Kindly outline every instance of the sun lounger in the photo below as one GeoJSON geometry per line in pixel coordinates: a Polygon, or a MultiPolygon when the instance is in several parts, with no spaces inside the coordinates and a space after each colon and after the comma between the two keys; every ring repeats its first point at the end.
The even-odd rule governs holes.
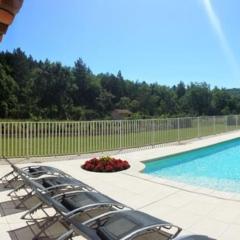
{"type": "Polygon", "coordinates": [[[10,192],[7,194],[13,199],[19,199],[19,204],[15,207],[20,207],[24,202],[25,201],[30,198],[35,194],[37,195],[38,192],[52,196],[62,193],[75,190],[90,191],[96,191],[96,190],[84,183],[72,177],[68,176],[65,177],[59,176],[44,177],[34,180],[30,178],[25,174],[23,170],[19,169],[18,168],[18,173],[20,177],[22,180],[22,184],[21,184],[10,192]],[[24,191],[26,195],[20,195],[19,197],[19,191],[24,191]]]}
{"type": "Polygon", "coordinates": [[[39,178],[43,176],[58,176],[71,177],[70,175],[56,168],[48,166],[36,165],[29,166],[27,167],[19,168],[9,160],[5,158],[4,159],[5,161],[9,163],[13,170],[2,177],[0,180],[6,188],[8,187],[13,188],[17,185],[12,184],[21,179],[21,175],[24,174],[30,178],[35,179],[39,178]],[[19,175],[19,171],[20,169],[20,174],[19,175]]]}
{"type": "MultiPolygon", "coordinates": [[[[121,210],[125,208],[131,209],[130,208],[112,199],[101,193],[97,192],[91,192],[76,190],[78,191],[67,192],[59,194],[55,196],[51,196],[40,191],[36,190],[37,184],[33,183],[35,185],[34,190],[37,196],[41,199],[42,203],[41,206],[39,205],[25,213],[23,218],[26,219],[26,216],[31,214],[40,209],[41,209],[44,204],[53,207],[58,215],[61,215],[65,217],[76,217],[84,221],[91,218],[97,214],[98,215],[106,212],[113,211],[121,210]],[[79,212],[81,216],[78,216],[79,212]],[[86,212],[88,214],[82,214],[86,212]]],[[[32,221],[34,219],[31,217],[32,221]]]]}
{"type": "MultiPolygon", "coordinates": [[[[62,240],[68,239],[76,235],[83,235],[89,239],[121,240],[134,239],[146,239],[167,240],[172,239],[178,235],[181,230],[180,228],[169,223],[161,220],[139,211],[135,211],[116,201],[98,192],[84,192],[78,191],[57,195],[53,197],[41,193],[36,190],[37,193],[43,202],[55,209],[56,215],[50,216],[45,212],[46,217],[52,217],[51,223],[46,226],[41,226],[42,230],[36,235],[34,239],[38,239],[43,232],[52,225],[61,220],[65,221],[69,227],[69,231],[68,231],[58,238],[62,240]]],[[[33,213],[38,209],[42,208],[43,205],[39,206],[29,211],[24,217],[25,218],[28,213],[31,217],[30,220],[34,220],[33,213]]]]}
{"type": "Polygon", "coordinates": [[[120,210],[126,208],[126,206],[116,201],[101,193],[97,192],[75,191],[73,192],[69,192],[55,196],[53,198],[55,203],[54,208],[58,210],[56,211],[61,211],[61,214],[67,216],[71,216],[75,215],[75,216],[80,212],[82,213],[93,209],[97,209],[102,208],[102,212],[103,211],[106,212],[106,210],[103,210],[105,208],[112,211],[116,210],[120,210]]]}
{"type": "Polygon", "coordinates": [[[94,218],[107,213],[125,210],[130,208],[98,192],[76,191],[68,192],[52,196],[41,191],[41,190],[36,182],[30,180],[35,193],[42,202],[38,204],[27,212],[21,217],[24,219],[33,221],[37,224],[40,219],[34,218],[34,213],[39,210],[42,210],[42,213],[44,213],[44,217],[41,217],[41,221],[44,218],[48,218],[52,220],[45,226],[41,226],[41,230],[35,237],[36,240],[42,234],[50,227],[62,219],[67,223],[70,217],[73,221],[76,221],[80,224],[94,218]],[[45,210],[46,205],[55,209],[55,214],[50,216],[45,210]]]}
{"type": "MultiPolygon", "coordinates": [[[[45,191],[43,192],[48,193],[52,195],[58,194],[62,192],[72,191],[78,189],[88,191],[93,191],[95,190],[86,184],[78,180],[73,178],[63,177],[46,177],[48,178],[43,178],[33,181],[37,183],[39,187],[38,190],[45,191]]],[[[32,184],[28,184],[30,179],[26,178],[23,176],[21,176],[24,180],[21,185],[14,189],[9,193],[8,194],[9,196],[18,198],[17,192],[23,189],[25,190],[27,194],[29,193],[27,189],[31,188],[32,184]]]]}
{"type": "Polygon", "coordinates": [[[173,239],[181,232],[181,228],[178,227],[142,212],[138,211],[130,210],[124,210],[122,211],[105,213],[101,215],[81,223],[72,217],[68,218],[68,222],[72,228],[65,237],[58,238],[62,240],[70,239],[69,235],[72,236],[75,234],[84,234],[85,237],[89,239],[116,240],[128,240],[132,239],[137,240],[145,240],[149,239],[154,240],[168,240],[173,239]],[[93,236],[96,238],[91,238],[93,236]]]}

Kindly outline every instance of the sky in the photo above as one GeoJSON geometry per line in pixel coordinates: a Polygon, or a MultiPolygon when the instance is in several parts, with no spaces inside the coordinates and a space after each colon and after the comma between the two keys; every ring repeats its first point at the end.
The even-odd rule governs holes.
{"type": "Polygon", "coordinates": [[[87,64],[94,73],[108,72],[116,74],[120,69],[124,78],[135,81],[143,81],[171,86],[183,80],[187,85],[191,82],[206,82],[213,86],[232,88],[240,86],[240,34],[239,27],[240,17],[239,13],[240,5],[240,0],[110,0],[25,0],[22,8],[0,44],[0,50],[12,50],[19,47],[28,54],[39,60],[47,59],[54,61],[60,61],[65,65],[72,66],[79,57],[87,64]]]}

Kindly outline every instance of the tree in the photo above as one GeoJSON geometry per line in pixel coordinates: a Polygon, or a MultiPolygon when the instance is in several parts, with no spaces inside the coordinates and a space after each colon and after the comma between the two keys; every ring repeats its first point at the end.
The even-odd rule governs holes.
{"type": "Polygon", "coordinates": [[[97,75],[93,74],[80,57],[75,63],[73,67],[67,67],[58,62],[52,62],[48,60],[42,61],[37,61],[31,56],[27,56],[21,49],[17,49],[12,52],[0,52],[0,118],[37,119],[67,119],[71,120],[110,119],[112,110],[118,108],[126,108],[133,112],[132,118],[138,117],[145,118],[149,117],[174,116],[220,115],[223,114],[236,114],[240,112],[240,89],[224,89],[215,88],[211,90],[210,86],[205,83],[193,83],[186,85],[181,81],[175,86],[171,87],[163,86],[157,83],[150,84],[146,82],[133,81],[125,79],[120,70],[116,75],[108,73],[102,73],[97,75]]]}
{"type": "Polygon", "coordinates": [[[131,99],[128,97],[121,97],[119,102],[118,102],[116,106],[118,107],[116,108],[125,109],[129,109],[130,107],[131,99]]]}
{"type": "Polygon", "coordinates": [[[109,112],[113,110],[114,108],[113,102],[114,96],[113,94],[109,92],[104,89],[102,89],[98,98],[97,99],[98,103],[98,107],[99,111],[105,114],[107,114],[107,112],[109,112]]]}
{"type": "Polygon", "coordinates": [[[212,102],[213,114],[228,114],[232,111],[230,109],[231,101],[231,96],[226,90],[222,89],[214,88],[212,92],[212,102]]]}
{"type": "Polygon", "coordinates": [[[17,104],[17,100],[16,95],[18,87],[16,83],[11,76],[8,75],[7,72],[2,64],[0,64],[0,118],[7,118],[11,117],[11,115],[15,113],[17,109],[16,110],[17,104]]]}
{"type": "Polygon", "coordinates": [[[117,76],[116,76],[112,74],[107,74],[101,75],[100,79],[102,88],[106,89],[106,91],[110,92],[115,96],[114,99],[114,103],[117,103],[120,99],[120,98],[124,96],[124,94],[125,84],[122,76],[120,71],[119,71],[117,76]]]}
{"type": "Polygon", "coordinates": [[[181,81],[180,81],[175,90],[177,97],[180,98],[184,96],[186,92],[185,84],[181,81]]]}
{"type": "Polygon", "coordinates": [[[46,61],[43,67],[36,72],[34,79],[34,94],[36,99],[37,99],[36,103],[37,107],[35,110],[36,111],[39,109],[45,109],[42,113],[40,110],[40,113],[34,112],[40,118],[42,114],[44,118],[49,118],[54,119],[58,118],[63,119],[71,119],[70,113],[72,108],[73,102],[71,95],[74,90],[75,90],[76,86],[74,86],[72,73],[69,68],[64,67],[59,63],[51,63],[46,61]]]}
{"type": "Polygon", "coordinates": [[[212,96],[209,85],[205,83],[191,83],[191,84],[188,88],[186,93],[184,97],[183,106],[185,111],[190,113],[193,115],[208,115],[210,112],[211,100],[212,96]]]}
{"type": "Polygon", "coordinates": [[[73,70],[74,80],[75,78],[75,83],[77,87],[76,91],[73,94],[74,104],[77,105],[83,105],[89,107],[96,105],[96,99],[99,95],[100,91],[100,85],[98,79],[94,76],[90,70],[81,59],[78,59],[75,63],[73,70]]]}

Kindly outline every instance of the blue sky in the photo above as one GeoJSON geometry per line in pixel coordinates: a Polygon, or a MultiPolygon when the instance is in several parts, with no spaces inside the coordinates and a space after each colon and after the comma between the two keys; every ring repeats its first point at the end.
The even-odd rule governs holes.
{"type": "Polygon", "coordinates": [[[240,0],[111,0],[25,0],[22,8],[0,46],[0,50],[12,50],[19,47],[27,53],[38,59],[43,59],[47,58],[54,61],[60,61],[64,64],[72,66],[78,57],[82,58],[94,73],[107,72],[116,73],[121,70],[124,77],[129,79],[149,82],[156,82],[170,86],[177,83],[181,80],[187,83],[205,81],[213,86],[226,87],[240,87],[240,34],[239,27],[240,17],[239,13],[240,5],[240,0]]]}

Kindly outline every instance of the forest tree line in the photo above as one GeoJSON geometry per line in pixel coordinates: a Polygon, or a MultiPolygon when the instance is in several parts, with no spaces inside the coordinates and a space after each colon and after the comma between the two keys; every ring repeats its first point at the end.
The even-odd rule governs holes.
{"type": "Polygon", "coordinates": [[[185,116],[219,115],[236,114],[240,112],[240,91],[237,89],[211,88],[207,83],[203,82],[186,85],[181,80],[178,84],[171,87],[165,86],[158,83],[150,83],[127,80],[122,75],[120,71],[116,74],[106,73],[94,74],[80,58],[75,62],[73,67],[67,67],[58,62],[42,61],[38,61],[27,55],[20,49],[17,49],[12,52],[0,52],[0,119],[24,119],[39,120],[43,119],[76,120],[111,119],[111,112],[115,109],[128,109],[133,113],[131,118],[141,118],[185,116]]]}

